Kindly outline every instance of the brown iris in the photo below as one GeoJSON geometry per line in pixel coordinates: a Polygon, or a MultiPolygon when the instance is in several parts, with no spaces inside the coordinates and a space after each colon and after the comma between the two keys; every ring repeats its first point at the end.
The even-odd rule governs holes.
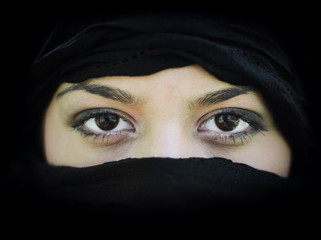
{"type": "Polygon", "coordinates": [[[118,116],[114,114],[108,113],[103,113],[105,114],[101,114],[95,117],[95,122],[98,127],[102,130],[107,131],[109,131],[117,127],[117,126],[119,122],[119,116],[118,116]]]}
{"type": "Polygon", "coordinates": [[[239,122],[239,117],[233,115],[227,114],[220,114],[215,117],[215,123],[218,128],[223,131],[230,131],[234,130],[237,126],[239,122]]]}

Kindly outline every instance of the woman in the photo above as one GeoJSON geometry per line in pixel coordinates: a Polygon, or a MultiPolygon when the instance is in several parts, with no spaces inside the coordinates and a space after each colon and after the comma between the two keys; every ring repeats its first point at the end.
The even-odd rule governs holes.
{"type": "Polygon", "coordinates": [[[310,148],[309,126],[303,106],[304,100],[298,76],[282,42],[277,42],[272,31],[256,24],[212,17],[167,14],[141,15],[113,18],[104,17],[72,22],[64,21],[58,24],[31,68],[30,75],[30,86],[32,91],[28,113],[30,117],[26,136],[35,136],[38,141],[26,144],[25,157],[30,159],[27,164],[34,179],[36,192],[51,203],[94,212],[113,216],[149,214],[206,213],[231,209],[257,208],[268,209],[283,205],[301,190],[309,171],[307,154],[310,148]]]}

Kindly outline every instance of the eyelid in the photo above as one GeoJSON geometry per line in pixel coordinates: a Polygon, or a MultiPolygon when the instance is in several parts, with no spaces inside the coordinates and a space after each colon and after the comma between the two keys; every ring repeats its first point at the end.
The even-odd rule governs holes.
{"type": "Polygon", "coordinates": [[[126,120],[132,125],[136,123],[135,119],[133,118],[129,115],[119,110],[114,109],[110,108],[93,108],[91,109],[87,109],[80,112],[76,114],[72,117],[72,120],[70,125],[74,128],[79,126],[83,124],[88,120],[91,118],[95,117],[97,115],[104,113],[112,113],[117,115],[122,118],[126,120]]]}
{"type": "Polygon", "coordinates": [[[247,122],[254,122],[261,125],[262,120],[263,120],[262,116],[258,113],[251,110],[244,109],[240,108],[232,107],[228,107],[230,108],[223,108],[217,109],[208,113],[207,113],[200,118],[197,122],[197,125],[198,127],[211,118],[218,114],[233,114],[239,117],[243,120],[247,122]]]}

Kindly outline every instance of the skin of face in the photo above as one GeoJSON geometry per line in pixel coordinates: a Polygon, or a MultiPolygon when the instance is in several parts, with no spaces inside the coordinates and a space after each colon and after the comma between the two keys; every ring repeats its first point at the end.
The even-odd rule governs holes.
{"type": "MultiPolygon", "coordinates": [[[[250,91],[212,103],[202,104],[198,100],[208,93],[238,87],[221,81],[196,64],[184,67],[168,69],[146,76],[130,77],[126,76],[116,77],[104,77],[86,80],[85,84],[97,86],[105,86],[121,90],[131,95],[134,101],[128,102],[108,98],[76,86],[76,84],[64,83],[59,86],[46,111],[44,119],[44,146],[46,158],[49,164],[78,167],[85,167],[128,158],[159,157],[181,158],[198,157],[204,158],[223,157],[239,163],[243,163],[258,169],[275,173],[283,177],[288,177],[291,160],[291,150],[288,144],[277,128],[264,100],[258,92],[250,91]],[[216,131],[214,120],[208,120],[216,113],[224,109],[243,109],[248,112],[254,112],[265,130],[254,132],[244,130],[247,134],[229,137],[229,132],[216,131]],[[75,126],[75,121],[80,114],[93,109],[110,110],[123,118],[121,131],[89,134],[95,125],[94,117],[89,120],[75,126]]],[[[243,121],[244,128],[252,128],[243,121]]]]}

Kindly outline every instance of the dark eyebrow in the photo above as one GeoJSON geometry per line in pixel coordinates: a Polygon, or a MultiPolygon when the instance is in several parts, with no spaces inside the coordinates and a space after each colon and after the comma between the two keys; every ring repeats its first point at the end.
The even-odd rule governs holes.
{"type": "Polygon", "coordinates": [[[196,100],[194,104],[195,106],[195,103],[199,106],[208,106],[210,105],[219,103],[235,97],[243,94],[247,94],[250,91],[254,91],[253,88],[246,86],[242,86],[238,87],[234,87],[216,91],[208,93],[201,97],[196,100]]]}
{"type": "Polygon", "coordinates": [[[137,105],[141,104],[141,101],[140,101],[134,96],[130,93],[117,88],[115,88],[103,85],[86,83],[77,83],[63,90],[57,94],[56,98],[58,99],[65,95],[67,93],[74,91],[81,90],[110,99],[121,102],[127,104],[133,104],[137,105]]]}

